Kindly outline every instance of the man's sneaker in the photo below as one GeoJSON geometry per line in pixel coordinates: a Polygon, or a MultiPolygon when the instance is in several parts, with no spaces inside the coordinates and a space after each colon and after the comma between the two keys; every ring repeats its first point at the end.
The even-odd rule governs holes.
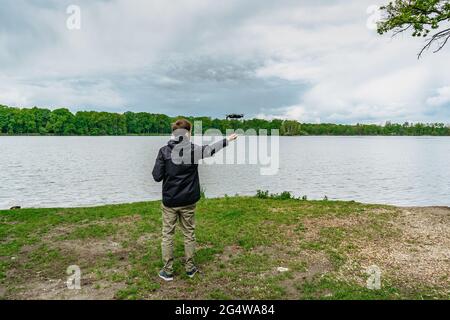
{"type": "Polygon", "coordinates": [[[186,271],[186,275],[190,278],[193,278],[198,271],[198,270],[195,266],[191,271],[187,272],[186,271]]]}
{"type": "Polygon", "coordinates": [[[163,269],[162,271],[160,271],[158,275],[159,275],[159,277],[165,281],[172,281],[173,279],[173,275],[165,272],[163,269]]]}

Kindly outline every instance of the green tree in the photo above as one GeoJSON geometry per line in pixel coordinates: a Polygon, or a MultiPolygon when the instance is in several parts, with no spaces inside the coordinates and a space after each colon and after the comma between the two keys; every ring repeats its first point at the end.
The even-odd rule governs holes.
{"type": "Polygon", "coordinates": [[[34,119],[36,131],[32,133],[45,134],[47,133],[46,127],[49,120],[50,119],[51,111],[47,109],[42,109],[35,107],[31,110],[34,115],[34,119]]]}
{"type": "Polygon", "coordinates": [[[47,132],[52,133],[58,135],[67,135],[76,134],[75,119],[74,115],[67,109],[63,108],[57,109],[52,111],[48,121],[46,127],[47,132]]]}
{"type": "Polygon", "coordinates": [[[300,123],[296,121],[292,120],[286,120],[286,122],[285,120],[281,126],[280,131],[280,133],[283,135],[291,136],[295,135],[299,135],[301,131],[300,123]]]}
{"type": "Polygon", "coordinates": [[[7,106],[0,105],[0,133],[8,133],[8,127],[10,120],[10,115],[11,111],[10,108],[6,107],[7,106]]]}
{"type": "Polygon", "coordinates": [[[394,35],[408,31],[411,31],[413,37],[429,37],[426,43],[419,53],[417,58],[420,58],[424,51],[436,44],[435,52],[440,51],[446,44],[450,37],[450,0],[395,0],[380,8],[384,14],[383,19],[378,24],[378,33],[383,34],[392,31],[394,35]]]}

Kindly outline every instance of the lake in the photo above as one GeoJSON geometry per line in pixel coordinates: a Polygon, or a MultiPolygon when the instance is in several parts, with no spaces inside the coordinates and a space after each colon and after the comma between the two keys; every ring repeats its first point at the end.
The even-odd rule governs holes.
{"type": "MultiPolygon", "coordinates": [[[[251,164],[229,165],[201,165],[200,170],[201,181],[208,197],[228,195],[254,195],[258,189],[274,192],[290,191],[297,196],[307,195],[309,199],[321,199],[326,195],[331,199],[409,206],[441,205],[450,206],[450,137],[315,137],[280,137],[280,167],[277,174],[270,176],[260,175],[260,166],[251,164]]],[[[0,137],[0,210],[16,205],[24,207],[71,207],[134,202],[160,199],[161,185],[153,181],[151,173],[158,149],[167,141],[168,137],[0,137]]]]}

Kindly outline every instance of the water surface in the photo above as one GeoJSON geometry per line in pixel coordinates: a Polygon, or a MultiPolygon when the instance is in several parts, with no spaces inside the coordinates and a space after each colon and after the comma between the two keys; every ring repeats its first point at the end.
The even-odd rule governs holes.
{"type": "MultiPolygon", "coordinates": [[[[329,199],[353,200],[363,202],[402,205],[450,205],[450,137],[280,137],[280,170],[275,176],[262,176],[258,165],[205,165],[200,168],[201,181],[209,197],[228,195],[253,195],[259,189],[266,189],[272,192],[291,191],[295,196],[307,195],[309,199],[320,199],[327,195],[329,199]]],[[[8,208],[15,205],[26,207],[62,207],[85,206],[153,200],[160,198],[161,185],[153,181],[151,173],[158,149],[166,142],[167,137],[0,137],[0,208],[8,208]]]]}

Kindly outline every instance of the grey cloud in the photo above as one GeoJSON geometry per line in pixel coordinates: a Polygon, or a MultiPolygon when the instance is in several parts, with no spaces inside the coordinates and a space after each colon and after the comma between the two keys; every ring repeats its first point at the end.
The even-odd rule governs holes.
{"type": "Polygon", "coordinates": [[[74,110],[86,109],[120,111],[128,110],[193,115],[222,116],[229,112],[243,112],[249,115],[281,116],[307,121],[349,122],[424,119],[450,121],[448,104],[441,104],[437,107],[429,106],[426,101],[433,101],[437,89],[450,85],[450,76],[433,74],[427,70],[448,64],[448,51],[419,62],[414,57],[418,43],[408,38],[389,42],[366,29],[366,7],[380,1],[364,0],[290,0],[278,1],[242,0],[216,1],[197,0],[163,1],[127,0],[81,0],[74,2],[82,8],[82,30],[72,33],[65,28],[67,2],[54,0],[3,0],[0,16],[0,103],[50,106],[67,106],[74,110]]]}
{"type": "Polygon", "coordinates": [[[163,66],[161,71],[165,73],[168,77],[183,81],[195,81],[206,82],[213,81],[217,82],[232,81],[244,81],[253,78],[256,70],[262,66],[262,62],[250,61],[240,61],[236,59],[230,60],[232,59],[222,58],[218,59],[213,57],[203,56],[195,56],[193,57],[168,59],[168,60],[162,62],[163,66]]]}

